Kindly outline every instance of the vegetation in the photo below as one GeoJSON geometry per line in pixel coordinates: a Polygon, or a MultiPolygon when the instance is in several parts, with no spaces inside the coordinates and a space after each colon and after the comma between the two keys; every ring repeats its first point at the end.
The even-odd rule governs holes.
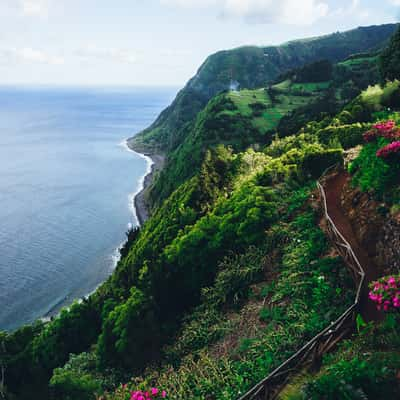
{"type": "Polygon", "coordinates": [[[279,396],[280,400],[309,399],[315,400],[324,399],[330,400],[343,399],[362,399],[379,398],[391,400],[397,399],[400,388],[398,377],[398,373],[400,366],[399,350],[400,346],[400,335],[397,327],[399,322],[398,316],[391,315],[380,325],[367,324],[360,331],[351,338],[343,342],[337,352],[324,356],[322,369],[316,374],[307,373],[293,380],[296,384],[286,388],[279,396]]]}
{"type": "Polygon", "coordinates": [[[376,196],[381,199],[385,199],[389,204],[399,200],[399,176],[400,168],[397,147],[397,139],[400,135],[399,129],[395,126],[395,122],[391,120],[385,123],[381,123],[373,125],[371,130],[367,131],[363,136],[366,143],[356,160],[350,166],[350,172],[354,175],[353,182],[359,186],[364,191],[371,191],[376,196]]]}
{"type": "Polygon", "coordinates": [[[392,37],[389,46],[384,49],[380,56],[379,63],[380,63],[381,75],[384,80],[392,81],[400,78],[400,69],[399,65],[400,59],[400,32],[398,29],[392,37]]]}
{"type": "Polygon", "coordinates": [[[228,89],[232,81],[237,81],[242,88],[253,89],[263,87],[288,70],[316,61],[324,59],[334,63],[341,61],[353,54],[366,52],[384,47],[387,41],[397,28],[395,24],[358,28],[351,31],[329,35],[317,38],[293,41],[277,47],[244,47],[228,51],[219,52],[209,57],[199,69],[197,73],[179,93],[174,101],[149,128],[133,139],[132,143],[139,150],[156,151],[165,150],[169,151],[179,146],[182,139],[182,130],[188,122],[193,122],[198,112],[202,110],[210,99],[220,92],[228,89]]]}
{"type": "MultiPolygon", "coordinates": [[[[177,399],[203,399],[212,392],[214,399],[231,399],[237,397],[263,377],[298,348],[303,343],[324,328],[327,320],[334,320],[352,302],[352,292],[345,289],[351,284],[340,259],[324,256],[328,248],[325,236],[315,225],[315,215],[307,208],[299,212],[308,196],[308,189],[293,194],[288,205],[289,213],[267,232],[267,238],[260,250],[249,248],[243,256],[227,259],[221,264],[214,286],[203,290],[203,302],[187,320],[173,347],[166,350],[171,363],[157,371],[148,371],[144,378],[135,379],[128,387],[145,387],[153,383],[163,387],[177,399]],[[252,329],[240,330],[247,322],[251,315],[252,329]],[[236,315],[225,322],[223,316],[228,312],[236,315]],[[273,248],[275,252],[275,259],[266,258],[273,248]],[[243,306],[249,297],[252,304],[243,306]],[[340,297],[345,295],[345,301],[340,297]]],[[[122,399],[118,393],[110,398],[122,399]]]]}
{"type": "MultiPolygon", "coordinates": [[[[326,168],[343,161],[344,150],[356,153],[350,166],[354,185],[396,205],[399,198],[399,163],[397,150],[385,146],[397,142],[399,81],[378,85],[379,74],[367,76],[366,69],[378,55],[366,53],[346,58],[355,51],[366,51],[384,41],[395,26],[384,26],[357,30],[304,42],[287,43],[280,48],[248,48],[220,53],[209,58],[196,76],[152,126],[135,140],[135,145],[154,148],[156,142],[169,151],[167,163],[151,190],[152,215],[140,230],[129,231],[127,244],[121,249],[122,258],[112,276],[89,298],[74,304],[48,323],[38,323],[10,333],[0,333],[0,365],[5,371],[4,387],[0,388],[10,399],[93,399],[97,396],[117,400],[149,398],[234,399],[266,375],[345,310],[353,299],[352,285],[342,260],[338,258],[320,227],[320,214],[315,200],[315,182],[326,168]],[[247,89],[216,94],[233,78],[228,72],[234,64],[237,68],[237,78],[247,89]],[[339,81],[338,69],[343,69],[353,79],[339,81]],[[289,72],[272,83],[273,78],[290,68],[289,72]]],[[[292,398],[363,398],[377,395],[377,386],[390,399],[396,388],[395,372],[399,367],[398,329],[392,320],[383,325],[392,340],[386,348],[382,327],[369,326],[343,345],[338,353],[326,357],[322,371],[298,377],[299,384],[292,388],[292,398]],[[364,351],[373,368],[359,359],[364,351]]]]}

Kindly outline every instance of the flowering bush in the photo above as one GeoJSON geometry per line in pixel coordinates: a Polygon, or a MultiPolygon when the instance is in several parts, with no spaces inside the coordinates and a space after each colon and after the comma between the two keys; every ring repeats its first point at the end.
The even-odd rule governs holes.
{"type": "Polygon", "coordinates": [[[372,289],[369,294],[369,298],[376,303],[378,310],[382,310],[386,312],[396,311],[400,311],[400,275],[396,276],[383,277],[379,280],[375,282],[371,283],[370,288],[372,289]]]}
{"type": "Polygon", "coordinates": [[[161,391],[157,388],[151,388],[150,391],[143,392],[141,391],[135,391],[131,392],[131,395],[130,400],[147,400],[160,399],[160,398],[164,399],[166,398],[166,394],[165,390],[161,391]]]}
{"type": "Polygon", "coordinates": [[[376,155],[380,158],[385,158],[385,159],[391,156],[400,154],[400,141],[395,141],[385,146],[377,151],[376,155]]]}
{"type": "Polygon", "coordinates": [[[370,143],[376,140],[377,136],[377,131],[373,129],[371,129],[363,134],[363,138],[366,143],[370,143]]]}
{"type": "Polygon", "coordinates": [[[165,390],[161,390],[153,386],[150,390],[131,390],[129,384],[123,384],[114,392],[115,397],[110,397],[106,396],[104,397],[100,397],[99,400],[113,399],[124,400],[152,400],[165,399],[167,398],[167,394],[165,390]]]}
{"type": "Polygon", "coordinates": [[[381,122],[373,125],[374,130],[375,129],[382,134],[386,134],[392,132],[395,127],[395,121],[391,120],[389,120],[385,122],[381,122]]]}
{"type": "Polygon", "coordinates": [[[374,141],[380,137],[390,140],[394,140],[400,138],[400,129],[395,125],[395,121],[391,120],[374,124],[370,130],[364,133],[363,137],[365,142],[369,143],[374,141]]]}

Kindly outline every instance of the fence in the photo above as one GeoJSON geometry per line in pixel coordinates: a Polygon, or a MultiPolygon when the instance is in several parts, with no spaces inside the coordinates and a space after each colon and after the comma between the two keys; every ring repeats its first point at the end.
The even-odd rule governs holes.
{"type": "Polygon", "coordinates": [[[326,179],[326,172],[317,184],[321,197],[328,233],[334,245],[344,260],[355,282],[357,289],[355,300],[353,305],[348,308],[340,317],[312,339],[293,355],[272,372],[263,380],[242,396],[239,400],[271,400],[275,398],[279,392],[279,387],[281,387],[290,376],[292,372],[294,372],[300,367],[304,368],[308,365],[318,367],[321,363],[323,354],[330,350],[343,338],[354,330],[356,318],[359,306],[361,291],[364,285],[365,277],[365,272],[350,245],[338,229],[329,214],[328,209],[326,193],[323,185],[326,179]]]}

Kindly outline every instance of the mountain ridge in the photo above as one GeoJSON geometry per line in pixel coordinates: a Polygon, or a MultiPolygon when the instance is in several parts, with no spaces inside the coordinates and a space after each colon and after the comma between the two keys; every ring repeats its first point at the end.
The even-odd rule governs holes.
{"type": "Polygon", "coordinates": [[[190,122],[212,97],[222,91],[228,90],[232,81],[238,82],[241,88],[253,89],[265,86],[280,74],[286,71],[317,60],[326,59],[332,62],[340,61],[355,53],[376,50],[384,46],[396,29],[397,23],[364,27],[360,27],[347,31],[334,33],[318,37],[302,39],[287,42],[279,46],[244,46],[229,50],[223,50],[208,56],[197,72],[179,92],[173,102],[158,117],[151,126],[129,139],[129,145],[134,149],[140,152],[152,152],[156,153],[169,151],[179,145],[180,138],[178,133],[186,123],[190,122]]]}

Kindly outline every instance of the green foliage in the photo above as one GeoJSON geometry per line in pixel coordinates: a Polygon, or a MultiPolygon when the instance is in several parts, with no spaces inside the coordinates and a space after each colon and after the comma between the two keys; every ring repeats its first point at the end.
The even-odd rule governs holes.
{"type": "Polygon", "coordinates": [[[286,116],[283,116],[278,125],[277,129],[281,137],[283,137],[297,133],[305,124],[313,120],[317,120],[318,121],[329,115],[333,115],[337,112],[339,107],[337,102],[335,90],[332,87],[323,92],[321,96],[308,104],[294,110],[286,116]]]}
{"type": "Polygon", "coordinates": [[[219,264],[217,274],[213,285],[202,290],[201,301],[200,305],[185,318],[177,341],[173,346],[169,346],[166,350],[166,355],[168,362],[177,363],[183,357],[189,354],[193,354],[198,351],[222,338],[230,326],[224,318],[224,313],[229,309],[241,307],[250,295],[250,285],[263,279],[264,270],[270,261],[269,251],[276,245],[274,238],[270,238],[262,246],[256,247],[251,246],[244,254],[227,257],[219,264]]]}
{"type": "Polygon", "coordinates": [[[382,78],[385,80],[391,80],[400,79],[400,29],[398,29],[391,39],[389,44],[380,55],[379,64],[381,72],[382,78]]]}
{"type": "Polygon", "coordinates": [[[199,283],[209,283],[213,277],[216,261],[225,255],[232,249],[239,251],[251,244],[259,242],[264,232],[275,218],[275,212],[278,200],[272,190],[254,182],[246,182],[230,198],[218,204],[215,210],[199,220],[194,226],[182,231],[165,251],[167,262],[173,266],[183,281],[184,291],[193,292],[194,288],[199,286],[199,283]]]}
{"type": "Polygon", "coordinates": [[[318,131],[318,137],[320,142],[328,145],[334,141],[339,142],[344,149],[348,149],[356,146],[363,143],[363,134],[370,128],[370,124],[355,123],[353,124],[348,124],[336,126],[329,126],[318,131]]]}
{"type": "MultiPolygon", "coordinates": [[[[184,138],[180,146],[169,155],[167,164],[151,189],[149,194],[152,207],[158,207],[181,184],[199,172],[206,157],[210,158],[210,154],[222,161],[229,159],[229,155],[223,155],[217,147],[221,148],[221,144],[228,144],[233,150],[238,151],[244,150],[250,146],[259,143],[263,144],[269,141],[265,131],[253,126],[252,121],[251,111],[246,115],[238,111],[237,107],[227,94],[221,94],[211,100],[203,111],[199,113],[195,121],[184,127],[184,138]]],[[[219,179],[223,180],[228,177],[221,175],[219,179]]]]}
{"type": "Polygon", "coordinates": [[[73,304],[69,309],[63,309],[58,317],[53,320],[52,323],[46,325],[40,334],[34,338],[32,346],[33,360],[50,375],[53,369],[62,365],[67,361],[70,353],[79,353],[88,350],[91,345],[95,342],[100,331],[100,317],[94,309],[90,299],[82,302],[73,304]]]}
{"type": "MultiPolygon", "coordinates": [[[[50,322],[20,329],[11,334],[0,334],[0,361],[7,366],[6,383],[8,391],[19,399],[42,398],[90,399],[105,390],[111,390],[127,375],[145,374],[139,380],[148,387],[155,382],[178,398],[204,399],[211,394],[217,399],[233,399],[263,377],[339,314],[350,303],[352,295],[345,270],[339,259],[326,257],[329,248],[316,216],[307,206],[314,179],[327,167],[341,160],[342,147],[346,149],[360,143],[361,121],[371,121],[375,112],[384,113],[398,104],[399,82],[388,83],[385,87],[371,87],[334,118],[333,114],[362,88],[375,82],[374,55],[353,56],[331,70],[329,62],[315,63],[302,69],[297,79],[291,70],[283,82],[268,87],[275,77],[285,71],[323,59],[336,63],[353,53],[379,46],[396,27],[390,26],[362,28],[343,34],[286,44],[280,47],[241,48],[211,56],[170,107],[164,111],[153,125],[132,141],[138,150],[168,151],[168,162],[151,189],[152,216],[140,230],[130,232],[115,272],[90,298],[65,310],[50,322]],[[237,80],[244,90],[222,93],[233,80],[237,80]],[[272,137],[277,126],[281,139],[272,137]],[[290,136],[303,128],[300,135],[290,136]]],[[[374,149],[366,147],[352,166],[356,182],[379,191],[391,183],[392,171],[371,162],[374,149]]]]}
{"type": "Polygon", "coordinates": [[[376,152],[389,142],[385,139],[379,138],[377,142],[367,143],[363,148],[359,156],[350,166],[350,171],[353,175],[353,180],[354,184],[360,187],[362,191],[373,191],[380,198],[385,198],[389,201],[391,201],[391,189],[395,189],[399,181],[400,165],[396,162],[388,162],[376,156],[376,152]]]}
{"type": "Polygon", "coordinates": [[[107,366],[117,366],[126,368],[132,371],[141,371],[147,363],[154,359],[157,355],[159,346],[158,342],[159,332],[158,324],[155,318],[153,306],[150,301],[141,291],[134,287],[130,290],[131,294],[127,301],[115,308],[107,317],[103,324],[102,333],[99,338],[97,352],[99,359],[99,365],[104,368],[107,366]]]}
{"type": "Polygon", "coordinates": [[[302,165],[303,172],[310,175],[312,178],[317,179],[321,176],[326,169],[335,165],[341,165],[343,162],[343,157],[341,149],[328,149],[322,152],[309,153],[303,160],[302,165]]]}
{"type": "Polygon", "coordinates": [[[47,395],[47,374],[40,367],[33,363],[32,356],[32,341],[43,331],[43,324],[39,322],[31,326],[22,327],[13,333],[0,332],[0,365],[5,367],[5,385],[9,392],[21,399],[28,399],[32,397],[32,394],[45,398],[47,395]]]}
{"type": "Polygon", "coordinates": [[[321,60],[307,65],[301,68],[296,71],[296,78],[295,82],[299,83],[312,82],[324,82],[332,80],[333,67],[331,63],[327,60],[321,60]]]}
{"type": "Polygon", "coordinates": [[[377,84],[373,86],[369,86],[361,95],[359,101],[360,105],[365,108],[369,111],[373,113],[374,112],[384,111],[387,107],[398,108],[400,105],[400,82],[397,80],[390,82],[386,82],[384,86],[377,84]]]}
{"type": "Polygon", "coordinates": [[[56,398],[67,400],[96,400],[96,393],[100,394],[102,390],[100,386],[94,381],[90,375],[80,375],[78,376],[68,371],[56,369],[50,383],[52,389],[56,398]]]}
{"type": "Polygon", "coordinates": [[[264,152],[268,155],[272,157],[278,157],[282,156],[289,151],[293,149],[299,148],[303,148],[307,145],[312,144],[316,142],[315,136],[308,134],[303,133],[298,135],[293,135],[288,137],[276,139],[271,143],[271,145],[265,148],[264,152]]]}
{"type": "Polygon", "coordinates": [[[379,81],[380,79],[380,72],[378,66],[378,57],[376,52],[371,54],[362,54],[350,56],[348,59],[335,65],[334,70],[334,83],[336,87],[340,87],[339,95],[342,100],[351,99],[358,95],[360,91],[365,89],[370,85],[379,81]]]}
{"type": "MultiPolygon", "coordinates": [[[[352,295],[350,290],[344,290],[345,298],[337,296],[337,289],[348,286],[350,280],[341,262],[337,259],[320,257],[327,251],[327,243],[324,235],[315,225],[315,217],[312,212],[302,212],[290,223],[279,223],[269,230],[269,236],[275,240],[266,245],[280,248],[279,255],[281,262],[263,263],[263,270],[280,274],[268,291],[268,307],[262,308],[260,326],[252,326],[252,336],[239,336],[235,345],[231,345],[227,352],[216,358],[206,349],[216,340],[224,340],[225,335],[241,333],[235,325],[224,324],[225,300],[232,305],[235,304],[235,297],[227,295],[232,289],[231,283],[240,282],[240,286],[234,283],[233,287],[244,287],[261,278],[259,274],[259,264],[267,247],[251,258],[252,248],[244,256],[227,262],[222,268],[221,275],[216,281],[216,285],[205,292],[204,302],[187,322],[181,336],[177,339],[178,347],[182,337],[184,345],[175,354],[176,367],[168,366],[160,370],[149,371],[140,381],[148,385],[156,385],[163,387],[177,399],[191,398],[196,399],[205,399],[211,392],[214,399],[231,399],[237,397],[253,384],[263,377],[313,335],[326,325],[326,321],[335,319],[351,301],[352,295]],[[224,315],[214,307],[216,303],[223,306],[224,315]],[[206,314],[212,310],[216,313],[211,320],[206,314]],[[250,266],[243,271],[244,276],[240,272],[245,264],[250,266]],[[177,356],[191,353],[178,361],[177,356]],[[198,350],[194,353],[189,350],[193,347],[198,350]],[[203,318],[207,318],[207,323],[202,323],[203,318]]],[[[293,201],[300,205],[297,194],[293,201]]],[[[111,398],[119,399],[117,394],[111,398]]]]}
{"type": "Polygon", "coordinates": [[[395,354],[376,353],[365,357],[356,357],[350,360],[346,360],[340,361],[328,367],[323,375],[314,381],[308,384],[306,391],[307,398],[314,400],[323,398],[329,400],[334,400],[339,398],[346,399],[351,399],[380,398],[390,400],[397,400],[400,387],[397,376],[397,372],[400,367],[400,358],[395,354]]]}
{"type": "Polygon", "coordinates": [[[58,398],[68,400],[84,400],[95,399],[102,393],[107,390],[111,390],[115,389],[115,384],[121,377],[115,376],[115,372],[109,369],[100,371],[98,368],[98,359],[93,351],[88,353],[82,353],[78,355],[71,355],[69,361],[61,368],[54,369],[53,375],[50,381],[50,390],[53,398],[58,398]]]}
{"type": "Polygon", "coordinates": [[[171,106],[164,110],[153,125],[131,140],[133,145],[137,150],[156,151],[163,149],[170,150],[175,149],[179,146],[183,138],[181,132],[183,127],[194,120],[197,115],[206,105],[211,98],[222,91],[228,89],[232,79],[240,83],[242,88],[256,89],[265,86],[281,74],[291,69],[323,59],[333,62],[341,61],[353,54],[383,47],[388,39],[398,27],[394,24],[359,28],[346,32],[333,34],[317,38],[296,41],[273,47],[243,47],[227,51],[221,51],[207,58],[194,78],[190,80],[184,89],[180,91],[171,106]]]}

